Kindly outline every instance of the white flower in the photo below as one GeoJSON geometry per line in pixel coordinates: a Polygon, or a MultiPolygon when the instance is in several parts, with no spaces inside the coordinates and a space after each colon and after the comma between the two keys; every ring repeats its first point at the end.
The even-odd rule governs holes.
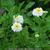
{"type": "Polygon", "coordinates": [[[14,17],[14,22],[17,22],[23,24],[23,20],[24,22],[23,17],[24,16],[19,15],[15,16],[14,14],[13,19],[14,17]]]}
{"type": "Polygon", "coordinates": [[[19,23],[13,23],[13,25],[11,27],[14,32],[20,32],[22,29],[22,25],[19,23]]]}
{"type": "Polygon", "coordinates": [[[39,34],[35,34],[35,37],[39,37],[39,34]]]}
{"type": "Polygon", "coordinates": [[[43,13],[47,13],[47,11],[43,11],[43,9],[41,8],[37,8],[33,9],[32,13],[33,15],[38,17],[43,15],[43,13]]]}

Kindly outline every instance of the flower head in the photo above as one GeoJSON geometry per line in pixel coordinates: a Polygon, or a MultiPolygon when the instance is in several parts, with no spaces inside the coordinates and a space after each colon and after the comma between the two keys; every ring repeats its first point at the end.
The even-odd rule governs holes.
{"type": "Polygon", "coordinates": [[[41,8],[37,8],[33,9],[32,13],[33,15],[38,17],[44,15],[42,14],[47,12],[48,11],[43,11],[43,9],[41,8]]]}
{"type": "Polygon", "coordinates": [[[19,23],[13,23],[13,25],[11,27],[14,32],[20,32],[22,29],[22,25],[19,23]]]}
{"type": "Polygon", "coordinates": [[[35,34],[35,37],[39,37],[39,34],[35,34]]]}
{"type": "Polygon", "coordinates": [[[23,20],[24,22],[23,17],[24,16],[19,15],[15,16],[14,14],[13,19],[14,17],[14,22],[17,22],[23,24],[23,20]]]}

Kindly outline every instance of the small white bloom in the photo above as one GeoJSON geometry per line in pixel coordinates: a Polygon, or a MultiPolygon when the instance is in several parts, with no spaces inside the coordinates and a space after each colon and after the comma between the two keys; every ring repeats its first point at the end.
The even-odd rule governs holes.
{"type": "Polygon", "coordinates": [[[24,16],[19,15],[15,16],[14,14],[13,19],[14,17],[14,22],[17,22],[23,24],[23,20],[24,22],[23,17],[24,16]]]}
{"type": "Polygon", "coordinates": [[[43,15],[43,9],[41,8],[35,8],[32,13],[33,15],[38,17],[43,15]]]}
{"type": "Polygon", "coordinates": [[[33,9],[32,13],[33,15],[38,17],[43,15],[43,13],[47,13],[47,11],[43,11],[43,9],[41,8],[37,8],[33,9]]]}
{"type": "Polygon", "coordinates": [[[39,37],[39,34],[35,34],[35,37],[39,37]]]}
{"type": "Polygon", "coordinates": [[[22,29],[22,25],[19,23],[13,23],[13,25],[11,27],[14,32],[20,32],[22,29]]]}

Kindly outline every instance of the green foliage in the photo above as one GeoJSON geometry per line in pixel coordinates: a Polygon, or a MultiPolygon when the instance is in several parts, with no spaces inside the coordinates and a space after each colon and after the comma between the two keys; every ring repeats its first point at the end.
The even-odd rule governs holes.
{"type": "MultiPolygon", "coordinates": [[[[0,7],[5,9],[9,12],[7,14],[7,12],[0,16],[0,50],[9,50],[9,48],[13,48],[13,50],[15,50],[15,48],[44,48],[46,47],[48,49],[50,46],[50,40],[49,41],[48,36],[50,38],[50,9],[48,9],[48,15],[47,13],[43,15],[44,16],[37,18],[39,17],[36,17],[32,16],[32,9],[30,9],[34,6],[35,2],[31,2],[30,0],[30,2],[26,4],[24,1],[21,3],[17,4],[16,2],[16,5],[14,0],[0,0],[1,2],[1,3],[0,7]],[[13,23],[13,15],[16,15],[19,14],[23,15],[24,18],[23,29],[21,32],[13,32],[11,28],[11,27],[13,23]],[[37,38],[36,39],[35,34],[39,34],[41,36],[37,38]]],[[[39,1],[40,1],[41,0],[39,0],[39,1]]],[[[46,5],[46,2],[45,3],[46,5]]],[[[44,49],[44,50],[45,50],[46,49],[44,49]]]]}
{"type": "Polygon", "coordinates": [[[44,5],[48,3],[49,1],[50,3],[50,0],[34,0],[37,2],[43,1],[44,3],[44,5]]]}
{"type": "Polygon", "coordinates": [[[0,1],[1,3],[1,7],[4,7],[9,9],[10,8],[14,5],[14,0],[2,0],[0,1]]]}

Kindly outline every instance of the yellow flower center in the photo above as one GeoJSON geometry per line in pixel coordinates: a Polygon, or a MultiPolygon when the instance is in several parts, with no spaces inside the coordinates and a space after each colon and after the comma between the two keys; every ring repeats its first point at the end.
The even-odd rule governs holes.
{"type": "Polygon", "coordinates": [[[40,8],[37,8],[36,10],[38,13],[42,11],[40,8]]]}
{"type": "Polygon", "coordinates": [[[19,19],[18,15],[16,18],[17,19],[19,19]]]}
{"type": "Polygon", "coordinates": [[[20,24],[16,24],[16,28],[20,28],[20,24]]]}

